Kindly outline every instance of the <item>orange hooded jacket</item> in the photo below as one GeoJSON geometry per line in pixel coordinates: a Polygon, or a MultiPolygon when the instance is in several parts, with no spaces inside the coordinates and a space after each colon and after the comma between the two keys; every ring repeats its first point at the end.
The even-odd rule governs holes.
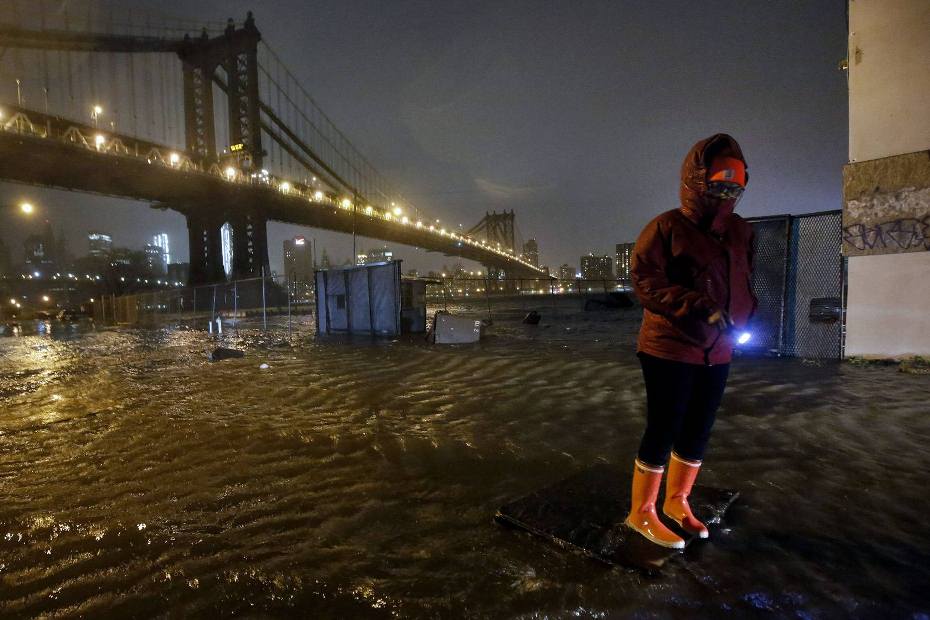
{"type": "Polygon", "coordinates": [[[688,363],[710,365],[730,362],[736,335],[748,322],[757,307],[757,301],[750,288],[753,258],[753,234],[751,226],[732,211],[736,201],[717,201],[705,197],[707,167],[717,155],[733,157],[745,161],[738,143],[728,134],[716,134],[695,144],[686,156],[681,170],[680,207],[661,214],[648,223],[637,239],[632,256],[631,273],[633,287],[645,311],[638,341],[638,351],[660,358],[688,363]],[[718,310],[725,310],[735,324],[735,329],[724,331],[707,323],[707,318],[718,310]]]}

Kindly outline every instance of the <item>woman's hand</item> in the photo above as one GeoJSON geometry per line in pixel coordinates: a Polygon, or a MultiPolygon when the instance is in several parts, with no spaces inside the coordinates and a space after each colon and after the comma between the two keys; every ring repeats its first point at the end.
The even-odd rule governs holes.
{"type": "Polygon", "coordinates": [[[735,326],[733,321],[726,311],[720,309],[712,313],[707,320],[708,324],[715,325],[720,329],[724,331],[735,326]]]}

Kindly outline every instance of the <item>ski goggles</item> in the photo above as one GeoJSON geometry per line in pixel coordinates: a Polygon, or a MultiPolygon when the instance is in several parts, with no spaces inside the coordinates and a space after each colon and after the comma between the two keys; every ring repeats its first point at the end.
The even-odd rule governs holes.
{"type": "Polygon", "coordinates": [[[723,181],[712,181],[707,184],[707,188],[705,194],[712,197],[720,199],[733,199],[741,197],[745,189],[740,184],[723,181]]]}

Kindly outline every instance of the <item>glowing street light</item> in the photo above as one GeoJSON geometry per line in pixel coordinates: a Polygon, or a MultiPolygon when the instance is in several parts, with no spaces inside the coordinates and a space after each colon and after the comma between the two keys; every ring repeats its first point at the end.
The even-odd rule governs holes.
{"type": "Polygon", "coordinates": [[[169,156],[169,161],[172,166],[176,166],[179,164],[180,160],[180,156],[177,152],[172,152],[169,156]]]}
{"type": "Polygon", "coordinates": [[[22,202],[19,206],[21,212],[28,215],[33,213],[35,207],[31,203],[27,202],[22,202]]]}
{"type": "Polygon", "coordinates": [[[94,126],[96,129],[99,125],[99,116],[103,113],[103,108],[99,105],[94,105],[92,109],[92,118],[94,122],[94,126]]]}
{"type": "Polygon", "coordinates": [[[289,182],[285,181],[280,184],[280,190],[281,192],[286,194],[290,191],[291,187],[291,185],[289,182]]]}
{"type": "Polygon", "coordinates": [[[228,166],[227,168],[226,166],[224,173],[228,180],[234,180],[236,176],[236,170],[233,166],[228,166]]]}
{"type": "Polygon", "coordinates": [[[49,303],[50,299],[48,295],[43,295],[42,297],[42,301],[47,303],[48,301],[49,303]]]}
{"type": "Polygon", "coordinates": [[[343,199],[341,204],[343,209],[349,209],[352,205],[351,201],[347,198],[343,199]]]}
{"type": "Polygon", "coordinates": [[[314,193],[314,198],[317,202],[321,202],[323,200],[324,196],[323,192],[318,190],[314,193]]]}
{"type": "Polygon", "coordinates": [[[401,208],[396,206],[393,208],[393,212],[395,216],[400,216],[402,212],[401,208]]]}
{"type": "Polygon", "coordinates": [[[98,150],[100,150],[103,145],[104,145],[106,140],[104,136],[101,134],[96,134],[94,138],[95,145],[98,150]]]}

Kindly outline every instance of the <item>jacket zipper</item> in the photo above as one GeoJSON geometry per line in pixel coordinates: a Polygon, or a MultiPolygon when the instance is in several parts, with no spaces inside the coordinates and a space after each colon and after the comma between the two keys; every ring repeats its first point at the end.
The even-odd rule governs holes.
{"type": "MultiPolygon", "coordinates": [[[[726,293],[725,312],[729,317],[730,311],[731,296],[730,293],[730,258],[729,253],[726,248],[723,248],[727,268],[726,275],[726,293]]],[[[704,350],[704,361],[706,366],[712,366],[709,357],[711,352],[716,345],[723,332],[718,329],[718,333],[709,347],[704,350]]]]}

